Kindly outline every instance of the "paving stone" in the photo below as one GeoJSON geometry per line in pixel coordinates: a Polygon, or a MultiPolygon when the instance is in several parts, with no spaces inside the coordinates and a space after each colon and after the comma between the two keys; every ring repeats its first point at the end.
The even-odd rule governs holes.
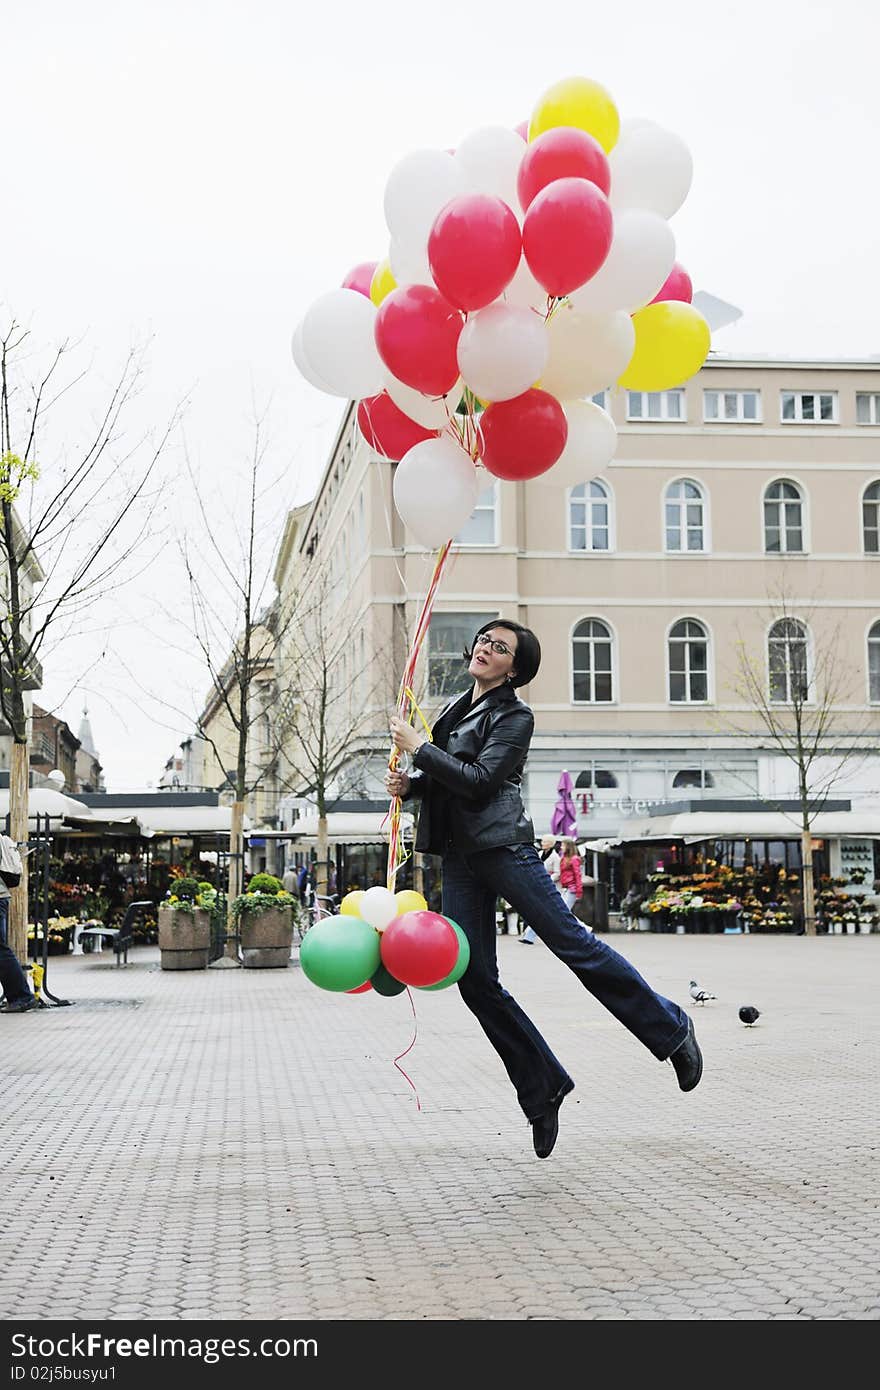
{"type": "Polygon", "coordinates": [[[560,1138],[552,1159],[538,1163],[508,1081],[454,990],[415,1000],[419,1040],[406,1059],[424,1107],[420,1114],[392,1061],[412,1034],[411,1015],[394,1001],[365,998],[358,1007],[312,986],[300,972],[161,972],[155,948],[136,948],[130,968],[105,970],[90,957],[53,960],[56,992],[80,1002],[137,997],[138,1009],[42,1010],[17,1038],[5,1076],[10,1102],[4,1125],[6,1236],[24,1248],[0,1267],[0,1303],[9,1318],[261,1319],[718,1320],[880,1320],[880,1234],[876,1212],[875,1078],[880,1068],[880,938],[671,937],[639,933],[609,938],[660,991],[688,1006],[687,981],[705,978],[718,1000],[693,1013],[706,1064],[700,1089],[687,1097],[545,948],[519,953],[515,939],[498,939],[502,977],[566,1063],[578,1087],[561,1112],[560,1138]],[[753,1031],[738,1023],[738,1004],[761,993],[762,1019],[753,1031]],[[96,1167],[113,1174],[112,1189],[95,1182],[96,1167]],[[28,1097],[44,1097],[37,1126],[28,1097]],[[41,1214],[40,1246],[33,1245],[35,1210],[41,1214]]]}

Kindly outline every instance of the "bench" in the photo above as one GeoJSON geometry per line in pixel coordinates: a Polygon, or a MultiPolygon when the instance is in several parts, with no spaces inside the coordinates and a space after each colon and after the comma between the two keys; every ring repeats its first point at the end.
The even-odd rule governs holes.
{"type": "Polygon", "coordinates": [[[82,937],[88,937],[95,940],[97,953],[101,951],[104,937],[110,938],[116,957],[116,965],[127,964],[128,949],[133,943],[133,928],[138,916],[148,910],[155,911],[155,905],[151,900],[130,903],[126,910],[123,920],[119,928],[109,928],[104,926],[78,927],[74,929],[74,954],[82,954],[82,937]]]}

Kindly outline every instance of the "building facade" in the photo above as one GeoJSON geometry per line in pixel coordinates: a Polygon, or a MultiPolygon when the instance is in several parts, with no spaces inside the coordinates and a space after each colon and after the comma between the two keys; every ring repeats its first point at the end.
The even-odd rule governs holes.
{"type": "Polygon", "coordinates": [[[76,775],[77,756],[80,748],[80,741],[74,734],[66,722],[34,703],[32,710],[32,728],[30,758],[30,767],[36,772],[44,776],[56,769],[63,773],[66,787],[71,794],[78,790],[76,775]]]}
{"type": "MultiPolygon", "coordinates": [[[[526,797],[538,833],[548,829],[563,769],[574,781],[581,837],[612,840],[624,837],[629,820],[700,797],[787,798],[797,794],[796,767],[772,739],[767,722],[799,692],[807,719],[824,721],[823,755],[814,761],[813,775],[858,802],[880,793],[880,361],[788,361],[712,356],[700,373],[678,390],[654,394],[611,390],[601,400],[619,430],[617,455],[599,475],[571,460],[524,484],[485,479],[477,510],[459,534],[440,589],[424,651],[417,698],[427,718],[465,681],[460,653],[480,623],[496,615],[514,618],[537,631],[543,647],[542,670],[522,695],[535,711],[536,731],[527,771],[526,797]]],[[[290,522],[277,577],[282,598],[295,592],[313,627],[345,636],[329,677],[357,716],[337,778],[338,791],[380,797],[388,749],[387,727],[408,642],[435,560],[407,534],[391,500],[394,464],[377,458],[359,437],[348,408],[314,501],[290,522]]],[[[281,679],[293,699],[297,684],[291,667],[281,679]]]]}

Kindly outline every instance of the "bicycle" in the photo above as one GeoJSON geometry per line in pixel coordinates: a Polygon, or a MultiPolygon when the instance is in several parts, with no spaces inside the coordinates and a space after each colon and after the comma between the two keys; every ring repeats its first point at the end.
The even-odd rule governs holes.
{"type": "Polygon", "coordinates": [[[338,898],[334,895],[320,895],[314,894],[307,903],[300,905],[297,923],[300,939],[319,921],[335,915],[338,910],[338,898]]]}

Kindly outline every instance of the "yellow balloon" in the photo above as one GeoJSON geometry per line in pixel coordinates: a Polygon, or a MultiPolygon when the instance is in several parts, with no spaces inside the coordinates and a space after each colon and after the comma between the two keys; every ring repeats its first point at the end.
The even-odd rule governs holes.
{"type": "Polygon", "coordinates": [[[590,133],[608,154],[619,138],[620,118],[614,102],[606,88],[591,79],[580,77],[569,77],[555,83],[543,93],[536,104],[529,121],[528,138],[530,142],[549,129],[562,126],[574,127],[590,133]]]}
{"type": "Polygon", "coordinates": [[[370,299],[378,307],[387,296],[398,286],[392,273],[389,259],[385,258],[378,263],[371,280],[370,289],[370,299]]]}
{"type": "Polygon", "coordinates": [[[402,890],[395,894],[395,902],[399,914],[411,911],[426,910],[428,906],[427,901],[421,894],[413,890],[402,890]]]}
{"type": "Polygon", "coordinates": [[[340,904],[339,909],[339,915],[349,915],[355,917],[360,917],[359,908],[360,904],[365,895],[364,890],[355,890],[345,895],[340,904]]]}
{"type": "Polygon", "coordinates": [[[656,392],[679,386],[697,372],[706,360],[711,344],[709,324],[690,303],[675,301],[662,301],[650,304],[631,315],[636,334],[634,352],[626,369],[619,379],[619,385],[630,390],[656,392]]]}

